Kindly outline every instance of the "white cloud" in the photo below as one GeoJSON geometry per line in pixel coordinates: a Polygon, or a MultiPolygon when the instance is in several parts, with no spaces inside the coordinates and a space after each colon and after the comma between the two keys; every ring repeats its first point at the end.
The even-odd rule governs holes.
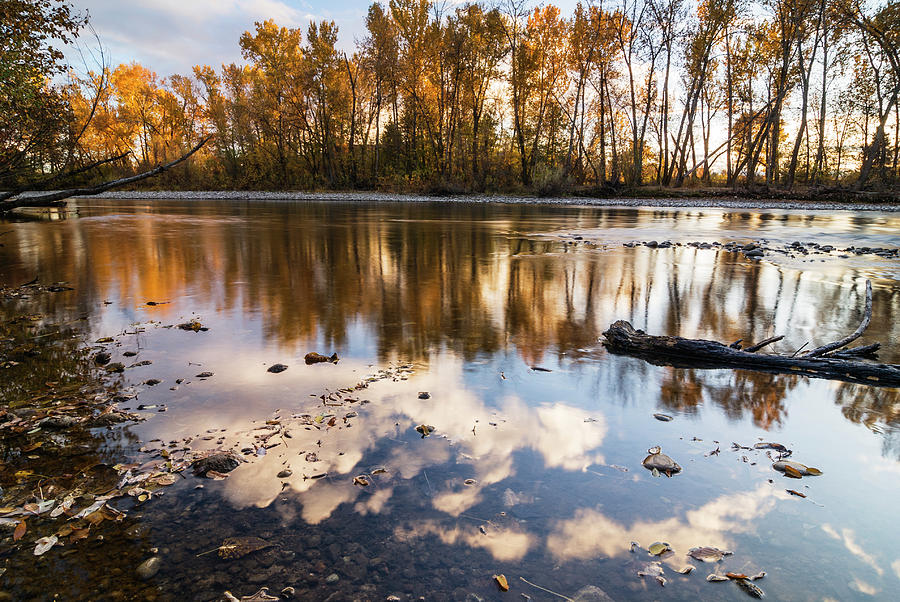
{"type": "MultiPolygon", "coordinates": [[[[175,73],[190,74],[193,66],[207,64],[218,69],[220,65],[241,61],[238,39],[244,31],[253,30],[254,22],[272,19],[281,26],[305,28],[311,20],[334,19],[341,29],[340,44],[350,49],[355,35],[364,28],[364,8],[362,4],[353,9],[343,9],[340,0],[318,10],[295,0],[135,0],[124,2],[120,0],[79,0],[76,5],[78,10],[90,12],[90,21],[107,50],[113,66],[134,61],[140,62],[161,76],[167,76],[175,73]]],[[[81,62],[74,51],[70,56],[77,70],[81,62]]],[[[83,44],[91,45],[90,37],[82,36],[83,44]]]]}

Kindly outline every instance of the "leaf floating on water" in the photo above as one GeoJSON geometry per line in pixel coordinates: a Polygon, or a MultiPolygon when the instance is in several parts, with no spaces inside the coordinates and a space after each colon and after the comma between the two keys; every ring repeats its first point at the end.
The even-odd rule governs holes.
{"type": "Polygon", "coordinates": [[[653,455],[658,454],[662,451],[660,446],[655,446],[653,447],[652,447],[647,450],[649,454],[653,455]]]}
{"type": "Polygon", "coordinates": [[[668,422],[673,420],[672,416],[660,413],[655,413],[654,412],[653,417],[659,421],[668,422]]]}
{"type": "MultiPolygon", "coordinates": [[[[177,478],[174,474],[168,473],[170,474],[163,474],[158,477],[154,478],[154,482],[162,486],[169,486],[177,482],[177,478]]],[[[209,472],[208,470],[207,474],[208,476],[209,472]]]]}
{"type": "Polygon", "coordinates": [[[802,478],[802,473],[797,469],[792,466],[786,465],[784,471],[785,476],[798,479],[802,478]]]}
{"type": "Polygon", "coordinates": [[[658,556],[672,549],[669,544],[664,542],[655,542],[649,546],[649,553],[654,556],[658,556]]]}
{"type": "Polygon", "coordinates": [[[711,574],[707,576],[706,580],[709,582],[716,582],[729,581],[728,577],[720,575],[715,574],[711,574]]]}
{"type": "Polygon", "coordinates": [[[741,579],[748,579],[750,578],[746,575],[742,573],[738,573],[728,572],[725,576],[730,579],[734,580],[741,579]]]}
{"type": "Polygon", "coordinates": [[[691,548],[688,553],[689,556],[698,560],[705,562],[717,562],[723,559],[725,556],[733,554],[732,552],[718,549],[714,547],[703,546],[701,547],[691,548]]]}
{"type": "Polygon", "coordinates": [[[26,522],[23,518],[17,525],[14,531],[13,538],[14,541],[18,541],[23,537],[26,532],[27,528],[26,522]]]}
{"type": "Polygon", "coordinates": [[[767,574],[765,571],[762,571],[748,578],[752,581],[753,581],[764,578],[767,574]]]}
{"type": "Polygon", "coordinates": [[[799,497],[804,498],[808,497],[803,493],[792,489],[787,489],[786,492],[790,494],[799,497]]]}
{"type": "Polygon", "coordinates": [[[553,371],[550,369],[539,366],[532,366],[529,368],[533,371],[538,372],[546,372],[548,373],[553,371]]]}
{"type": "Polygon", "coordinates": [[[735,582],[741,589],[751,597],[760,599],[766,596],[762,589],[757,586],[747,579],[736,579],[735,582]]]}
{"type": "Polygon", "coordinates": [[[476,484],[476,480],[474,479],[468,478],[470,479],[465,479],[464,484],[468,486],[471,486],[476,484]]]}
{"type": "Polygon", "coordinates": [[[638,577],[643,577],[647,576],[654,577],[661,586],[665,586],[667,581],[663,575],[664,571],[661,562],[651,562],[643,565],[643,568],[637,572],[638,577]]]}
{"type": "Polygon", "coordinates": [[[242,537],[226,538],[218,549],[218,554],[221,558],[228,559],[236,559],[241,558],[251,553],[274,546],[274,544],[257,537],[250,536],[248,537],[242,537]]]}
{"type": "Polygon", "coordinates": [[[353,484],[358,486],[365,487],[369,486],[371,483],[370,479],[365,475],[358,475],[353,480],[353,484]]]}
{"type": "Polygon", "coordinates": [[[778,471],[786,474],[784,475],[794,478],[799,478],[803,476],[820,476],[823,472],[816,468],[806,466],[798,462],[782,460],[773,463],[772,468],[778,471]]]}
{"type": "Polygon", "coordinates": [[[498,575],[493,575],[493,578],[500,590],[504,592],[509,591],[509,587],[508,582],[504,574],[500,574],[498,575]]]}
{"type": "Polygon", "coordinates": [[[779,443],[769,442],[760,442],[753,445],[753,449],[769,449],[777,451],[781,453],[786,453],[790,451],[787,447],[779,443]]]}
{"type": "Polygon", "coordinates": [[[36,544],[37,544],[34,550],[34,556],[41,556],[54,546],[58,541],[58,536],[53,535],[36,540],[36,544]]]}
{"type": "Polygon", "coordinates": [[[426,437],[433,433],[435,429],[435,427],[431,425],[421,424],[417,426],[416,425],[415,430],[422,435],[422,439],[426,437]]]}
{"type": "Polygon", "coordinates": [[[687,565],[681,569],[677,571],[680,574],[686,575],[689,574],[697,568],[692,565],[687,565]]]}

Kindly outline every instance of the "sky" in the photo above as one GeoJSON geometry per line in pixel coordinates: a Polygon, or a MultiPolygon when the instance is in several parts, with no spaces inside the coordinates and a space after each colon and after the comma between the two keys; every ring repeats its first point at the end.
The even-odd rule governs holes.
{"type": "MultiPolygon", "coordinates": [[[[137,61],[163,77],[176,73],[189,75],[194,65],[210,65],[218,70],[221,65],[241,61],[238,39],[244,31],[252,30],[254,22],[271,18],[279,25],[305,29],[311,20],[334,20],[339,28],[340,47],[348,51],[353,49],[354,41],[365,37],[365,17],[371,0],[70,0],[76,10],[89,13],[91,24],[101,40],[108,63],[114,67],[121,63],[137,61]]],[[[552,3],[559,7],[565,16],[572,13],[577,0],[559,0],[552,3]]],[[[97,47],[88,34],[82,36],[81,43],[88,49],[97,47]]],[[[82,62],[78,54],[70,52],[70,57],[77,69],[82,62]]],[[[451,4],[461,0],[444,0],[451,4]]],[[[96,70],[96,64],[87,67],[96,70]]]]}

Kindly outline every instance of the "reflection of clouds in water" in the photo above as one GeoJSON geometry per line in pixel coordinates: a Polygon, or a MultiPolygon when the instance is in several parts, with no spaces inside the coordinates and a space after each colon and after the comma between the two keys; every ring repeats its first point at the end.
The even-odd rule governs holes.
{"type": "Polygon", "coordinates": [[[852,529],[846,528],[842,529],[840,533],[829,524],[825,523],[821,527],[824,532],[831,537],[841,542],[849,552],[874,569],[879,576],[883,575],[884,571],[878,564],[875,558],[864,550],[856,541],[856,534],[852,529]]]}
{"type": "Polygon", "coordinates": [[[881,591],[874,586],[858,578],[854,578],[850,585],[851,588],[860,592],[867,595],[873,596],[879,593],[881,591]]]}
{"type": "Polygon", "coordinates": [[[557,523],[547,542],[550,552],[559,559],[586,559],[601,556],[613,557],[630,551],[630,541],[636,541],[646,546],[655,541],[665,541],[680,552],[699,546],[712,546],[725,549],[732,545],[732,535],[753,530],[753,521],[770,512],[774,507],[778,498],[788,497],[767,485],[762,485],[750,492],[723,496],[687,513],[684,521],[674,517],[659,521],[639,521],[628,527],[608,518],[598,510],[585,508],[577,510],[574,517],[557,523]]]}
{"type": "Polygon", "coordinates": [[[891,565],[891,567],[893,570],[898,579],[900,579],[900,559],[896,559],[891,565]]]}
{"type": "Polygon", "coordinates": [[[393,534],[398,541],[410,541],[417,538],[427,538],[435,536],[439,538],[441,542],[447,545],[461,544],[474,548],[483,548],[497,560],[503,562],[519,560],[527,554],[529,550],[536,542],[536,537],[515,526],[507,527],[494,527],[483,533],[473,527],[443,527],[435,521],[427,520],[418,522],[408,527],[398,527],[393,534]]]}
{"type": "MultiPolygon", "coordinates": [[[[303,517],[308,522],[320,522],[342,503],[356,500],[361,490],[351,485],[351,476],[371,469],[361,464],[376,445],[388,438],[394,439],[385,464],[390,476],[411,479],[428,474],[428,469],[454,461],[470,464],[474,486],[464,486],[459,478],[447,482],[435,471],[426,482],[433,495],[433,506],[455,517],[481,501],[481,490],[514,475],[514,453],[529,449],[541,454],[547,467],[576,471],[594,463],[604,463],[599,451],[607,429],[604,421],[584,423],[584,411],[557,401],[533,408],[511,394],[502,399],[495,409],[463,382],[463,363],[448,354],[432,364],[432,371],[395,383],[376,383],[364,394],[374,402],[358,409],[361,416],[344,425],[341,418],[351,407],[335,408],[310,407],[305,410],[312,414],[329,409],[338,417],[338,425],[325,431],[290,425],[289,447],[281,446],[233,473],[226,483],[226,495],[234,506],[266,506],[282,492],[282,482],[287,482],[292,491],[302,493],[303,517]],[[409,432],[419,423],[433,424],[437,433],[425,439],[399,440],[398,432],[409,432]],[[280,480],[274,476],[287,465],[293,470],[293,476],[280,480]],[[430,400],[419,400],[416,392],[427,389],[433,393],[430,400]],[[315,451],[319,462],[305,462],[305,453],[315,451]],[[327,471],[329,477],[319,480],[302,478],[327,471]],[[378,396],[380,389],[389,389],[389,393],[378,396]]],[[[359,512],[381,512],[388,503],[392,489],[386,487],[386,478],[375,477],[373,497],[354,506],[359,512]]]]}

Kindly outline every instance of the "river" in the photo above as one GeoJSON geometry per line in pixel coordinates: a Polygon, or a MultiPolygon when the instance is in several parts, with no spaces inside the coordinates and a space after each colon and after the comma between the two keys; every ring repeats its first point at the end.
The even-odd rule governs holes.
{"type": "Polygon", "coordinates": [[[765,372],[672,368],[606,352],[601,334],[614,321],[623,319],[648,332],[746,343],[784,334],[773,350],[786,353],[834,340],[854,330],[862,317],[866,280],[872,280],[875,312],[861,343],[882,342],[879,361],[900,364],[900,214],[875,212],[562,206],[527,204],[112,200],[86,199],[65,219],[0,221],[0,284],[61,283],[73,289],[41,297],[36,310],[53,324],[79,323],[74,342],[130,366],[117,379],[122,406],[145,420],[95,432],[94,444],[108,462],[141,464],[171,454],[229,448],[247,461],[220,481],[186,476],[146,503],[129,505],[127,519],[95,536],[24,559],[8,547],[0,589],[16,599],[221,599],[226,589],[240,599],[266,585],[273,596],[290,586],[298,599],[521,599],[599,599],[598,587],[615,600],[741,600],[748,594],[732,582],[707,582],[707,574],[766,572],[755,584],[778,600],[900,598],[900,568],[896,500],[900,498],[900,390],[765,372]],[[768,441],[787,446],[793,460],[822,470],[821,476],[790,479],[772,469],[773,451],[753,447],[768,441]],[[226,538],[259,537],[268,547],[229,561],[218,552],[226,538]],[[656,445],[684,469],[670,478],[647,471],[641,462],[656,445]],[[703,545],[734,553],[707,564],[686,554],[703,545]],[[730,242],[761,244],[764,255],[758,259],[722,246],[730,242]],[[135,567],[153,556],[160,559],[152,577],[137,577],[135,567]],[[337,354],[339,362],[304,363],[308,353],[337,354]],[[646,549],[663,541],[673,550],[655,558],[646,549]],[[505,575],[511,591],[502,594],[492,576],[505,575]],[[193,321],[204,329],[194,332],[172,326],[193,321]],[[288,367],[278,374],[266,370],[278,362],[288,367]]]}

